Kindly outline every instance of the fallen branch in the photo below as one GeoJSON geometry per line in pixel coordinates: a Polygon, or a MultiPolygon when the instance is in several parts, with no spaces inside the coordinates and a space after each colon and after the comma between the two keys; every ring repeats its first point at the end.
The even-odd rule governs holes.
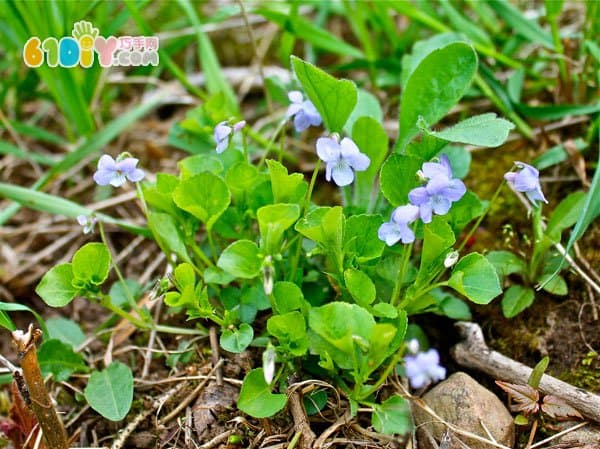
{"type": "Polygon", "coordinates": [[[43,333],[39,330],[30,325],[27,332],[17,330],[12,333],[13,342],[17,348],[21,366],[24,383],[17,382],[21,393],[26,403],[35,414],[49,449],[68,449],[67,436],[63,425],[53,405],[52,401],[41,374],[36,351],[36,342],[43,333]]]}
{"type": "MultiPolygon", "coordinates": [[[[452,355],[456,362],[463,366],[477,369],[489,375],[495,379],[515,383],[526,383],[532,371],[529,367],[488,348],[479,325],[475,323],[465,322],[459,322],[455,324],[464,340],[452,348],[452,355]]],[[[596,422],[600,422],[600,396],[574,386],[548,375],[544,374],[541,379],[539,386],[540,392],[557,396],[576,409],[585,417],[596,422]]]]}

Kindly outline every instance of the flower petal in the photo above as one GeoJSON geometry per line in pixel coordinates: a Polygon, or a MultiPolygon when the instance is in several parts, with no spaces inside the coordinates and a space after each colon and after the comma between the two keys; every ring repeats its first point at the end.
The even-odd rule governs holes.
{"type": "Polygon", "coordinates": [[[136,169],[126,175],[130,182],[138,182],[142,180],[144,178],[145,174],[143,170],[139,169],[136,168],[136,169]]]}
{"type": "Polygon", "coordinates": [[[398,227],[399,226],[392,222],[386,222],[381,225],[378,230],[378,238],[383,241],[389,246],[392,246],[400,240],[402,236],[398,227]]]}
{"type": "Polygon", "coordinates": [[[215,143],[219,144],[219,143],[228,138],[227,137],[232,133],[232,129],[228,124],[227,126],[227,121],[223,121],[216,125],[214,131],[214,137],[215,143]]]}
{"type": "Polygon", "coordinates": [[[418,187],[411,190],[408,195],[410,202],[414,205],[419,206],[426,203],[430,201],[430,196],[425,187],[418,187]]]}
{"type": "Polygon", "coordinates": [[[443,196],[439,195],[432,196],[431,206],[434,213],[438,215],[444,215],[448,213],[450,209],[452,204],[450,200],[443,196]]]}
{"type": "Polygon", "coordinates": [[[316,146],[317,153],[320,159],[325,162],[336,162],[340,157],[341,153],[341,149],[339,144],[333,138],[324,137],[317,139],[316,146]]]}
{"type": "Polygon", "coordinates": [[[106,169],[99,169],[94,173],[93,178],[95,182],[99,185],[103,186],[111,184],[112,180],[116,173],[114,170],[106,169]]]}
{"type": "Polygon", "coordinates": [[[394,222],[399,224],[402,223],[406,224],[414,222],[418,218],[419,214],[419,209],[416,205],[408,204],[396,208],[392,214],[392,219],[394,222]]]}
{"type": "Polygon", "coordinates": [[[332,167],[332,176],[335,183],[340,187],[345,186],[351,184],[354,179],[354,173],[352,169],[349,164],[342,159],[332,167]]]}
{"type": "Polygon", "coordinates": [[[303,110],[299,110],[297,114],[295,115],[294,120],[294,126],[297,132],[302,132],[307,129],[310,125],[310,120],[309,118],[303,110]]]}
{"type": "Polygon", "coordinates": [[[452,178],[452,171],[447,157],[445,154],[440,157],[440,162],[425,162],[422,167],[422,172],[426,178],[433,178],[437,176],[443,176],[447,178],[452,178]]]}
{"type": "Polygon", "coordinates": [[[303,95],[301,91],[292,91],[288,92],[288,99],[293,103],[301,103],[303,100],[303,95]]]}
{"type": "Polygon", "coordinates": [[[466,192],[466,187],[463,182],[459,179],[452,179],[449,184],[446,188],[442,190],[441,194],[450,201],[455,202],[459,200],[463,197],[466,192]]]}
{"type": "Polygon", "coordinates": [[[292,117],[293,116],[303,109],[301,105],[296,103],[292,103],[288,108],[286,114],[286,118],[292,117]]]}
{"type": "Polygon", "coordinates": [[[432,206],[431,202],[427,202],[422,204],[419,206],[419,215],[423,223],[427,224],[431,222],[433,213],[432,206]]]}
{"type": "Polygon", "coordinates": [[[98,162],[97,166],[98,170],[115,170],[116,168],[116,161],[109,155],[104,154],[106,155],[101,156],[98,162]]]}

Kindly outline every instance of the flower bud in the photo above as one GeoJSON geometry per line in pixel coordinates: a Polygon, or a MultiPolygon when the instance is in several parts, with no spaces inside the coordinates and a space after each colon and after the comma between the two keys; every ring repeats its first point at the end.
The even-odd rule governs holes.
{"type": "Polygon", "coordinates": [[[458,261],[459,255],[458,251],[453,251],[449,253],[448,253],[444,261],[444,266],[447,268],[452,267],[458,261]]]}

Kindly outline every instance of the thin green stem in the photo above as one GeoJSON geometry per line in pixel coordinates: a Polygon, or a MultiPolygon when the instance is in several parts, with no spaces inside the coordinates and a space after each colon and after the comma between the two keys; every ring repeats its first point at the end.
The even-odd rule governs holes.
{"type": "Polygon", "coordinates": [[[392,371],[402,358],[403,358],[405,350],[404,346],[398,350],[390,362],[377,381],[364,393],[361,396],[358,400],[360,401],[374,393],[386,380],[392,371]]]}
{"type": "Polygon", "coordinates": [[[136,187],[140,200],[142,204],[142,209],[146,217],[147,219],[149,215],[149,210],[146,202],[142,187],[141,188],[141,183],[137,182],[136,187]]]}
{"type": "Polygon", "coordinates": [[[110,296],[101,294],[100,299],[101,305],[120,317],[125,319],[137,327],[141,329],[150,329],[153,327],[152,323],[148,323],[145,321],[140,319],[118,307],[113,304],[111,300],[110,296]]]}
{"type": "Polygon", "coordinates": [[[184,328],[172,326],[163,325],[155,324],[152,328],[158,332],[174,334],[187,335],[199,335],[204,336],[209,335],[207,331],[203,329],[189,328],[184,328]]]}
{"type": "Polygon", "coordinates": [[[212,256],[215,261],[217,260],[217,252],[212,233],[212,229],[207,229],[206,233],[207,235],[208,240],[212,256]]]}
{"type": "Polygon", "coordinates": [[[113,255],[109,245],[108,245],[103,225],[101,221],[98,221],[98,224],[101,240],[106,247],[110,253],[111,264],[122,286],[125,293],[126,298],[132,309],[139,313],[140,311],[138,305],[130,291],[124,277],[115,261],[115,257],[113,255]]]}
{"type": "Polygon", "coordinates": [[[214,267],[213,263],[206,255],[197,245],[194,241],[191,246],[194,253],[206,266],[210,267],[214,267]]]}
{"type": "Polygon", "coordinates": [[[413,242],[408,245],[404,245],[401,265],[399,272],[390,301],[391,305],[395,306],[398,300],[399,300],[402,283],[404,279],[412,251],[413,247],[413,242]]]}
{"type": "Polygon", "coordinates": [[[478,228],[479,226],[490,210],[492,205],[498,197],[502,189],[506,182],[507,181],[502,181],[494,193],[488,204],[487,208],[484,211],[478,218],[462,241],[457,250],[460,253],[463,248],[478,228]]]}
{"type": "Polygon", "coordinates": [[[526,122],[517,114],[512,110],[507,107],[479,74],[476,74],[474,80],[477,85],[481,90],[492,102],[496,107],[502,111],[502,113],[512,120],[519,131],[527,138],[531,140],[534,136],[532,130],[526,122]]]}
{"type": "Polygon", "coordinates": [[[310,181],[308,190],[306,195],[304,211],[305,215],[309,210],[312,197],[312,193],[315,185],[318,173],[320,169],[321,164],[321,160],[319,159],[316,164],[310,181]]]}
{"type": "MultiPolygon", "coordinates": [[[[285,127],[287,120],[282,120],[278,125],[273,134],[269,140],[264,152],[257,166],[257,169],[261,169],[266,159],[266,158],[274,144],[277,138],[280,133],[285,127]]],[[[279,153],[281,157],[282,150],[281,146],[279,153]]]]}
{"type": "MultiPolygon", "coordinates": [[[[427,286],[420,290],[415,293],[411,298],[412,299],[417,299],[427,293],[437,288],[443,287],[448,285],[448,283],[446,282],[438,282],[434,283],[429,283],[427,286]]],[[[399,308],[405,307],[408,303],[408,298],[406,298],[399,304],[399,308]]]]}

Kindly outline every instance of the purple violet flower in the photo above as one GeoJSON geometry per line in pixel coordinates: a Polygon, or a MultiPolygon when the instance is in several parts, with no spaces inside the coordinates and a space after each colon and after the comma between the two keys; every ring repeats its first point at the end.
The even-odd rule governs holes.
{"type": "Polygon", "coordinates": [[[286,113],[286,118],[294,117],[294,126],[297,132],[301,132],[305,130],[310,126],[319,126],[322,122],[322,118],[313,104],[310,100],[304,100],[302,93],[299,91],[292,91],[288,93],[288,97],[291,102],[286,113]]]}
{"type": "Polygon", "coordinates": [[[418,219],[419,215],[419,207],[410,204],[398,207],[393,211],[390,221],[382,224],[379,228],[378,233],[379,239],[383,241],[389,246],[391,246],[400,241],[404,244],[412,243],[415,239],[415,235],[412,229],[408,225],[418,219]]]}
{"type": "Polygon", "coordinates": [[[223,121],[216,125],[214,129],[214,140],[217,145],[216,150],[219,154],[225,151],[228,147],[232,138],[234,133],[242,129],[247,123],[243,120],[234,124],[233,126],[229,125],[229,121],[223,121]]]}
{"type": "Polygon", "coordinates": [[[83,227],[83,233],[86,234],[92,233],[94,230],[95,225],[98,221],[96,217],[92,215],[88,216],[88,215],[81,214],[76,217],[76,219],[79,224],[79,225],[83,227]]]}
{"type": "Polygon", "coordinates": [[[109,155],[104,155],[99,159],[96,171],[92,177],[97,184],[102,186],[111,184],[114,187],[119,187],[127,181],[136,182],[141,181],[144,177],[144,172],[137,168],[138,159],[131,157],[122,157],[126,154],[122,154],[115,160],[109,155]]]}
{"type": "Polygon", "coordinates": [[[516,160],[515,165],[521,170],[517,172],[509,172],[504,175],[504,177],[511,187],[516,191],[525,193],[529,200],[535,205],[537,201],[542,201],[548,203],[542,192],[539,179],[539,171],[532,166],[516,160]]]}
{"type": "Polygon", "coordinates": [[[422,352],[412,356],[405,356],[405,373],[409,380],[412,387],[416,389],[424,387],[431,382],[435,382],[444,379],[446,375],[446,369],[439,365],[439,355],[437,349],[431,349],[426,352],[422,352]]]}
{"type": "Polygon", "coordinates": [[[338,143],[338,136],[334,134],[332,137],[323,137],[318,139],[316,143],[317,153],[320,159],[326,163],[326,180],[330,181],[332,177],[335,183],[339,186],[345,186],[351,184],[354,179],[354,171],[364,171],[370,166],[370,159],[365,154],[361,153],[359,149],[353,141],[349,138],[344,138],[338,143]]]}
{"type": "Polygon", "coordinates": [[[426,185],[412,189],[409,193],[409,199],[412,204],[419,207],[419,215],[424,223],[431,223],[433,213],[440,215],[445,215],[450,210],[452,203],[458,201],[466,192],[466,188],[463,182],[459,179],[453,179],[452,171],[448,157],[444,154],[440,158],[440,162],[427,162],[423,164],[422,169],[419,173],[422,177],[429,180],[426,185]]]}

